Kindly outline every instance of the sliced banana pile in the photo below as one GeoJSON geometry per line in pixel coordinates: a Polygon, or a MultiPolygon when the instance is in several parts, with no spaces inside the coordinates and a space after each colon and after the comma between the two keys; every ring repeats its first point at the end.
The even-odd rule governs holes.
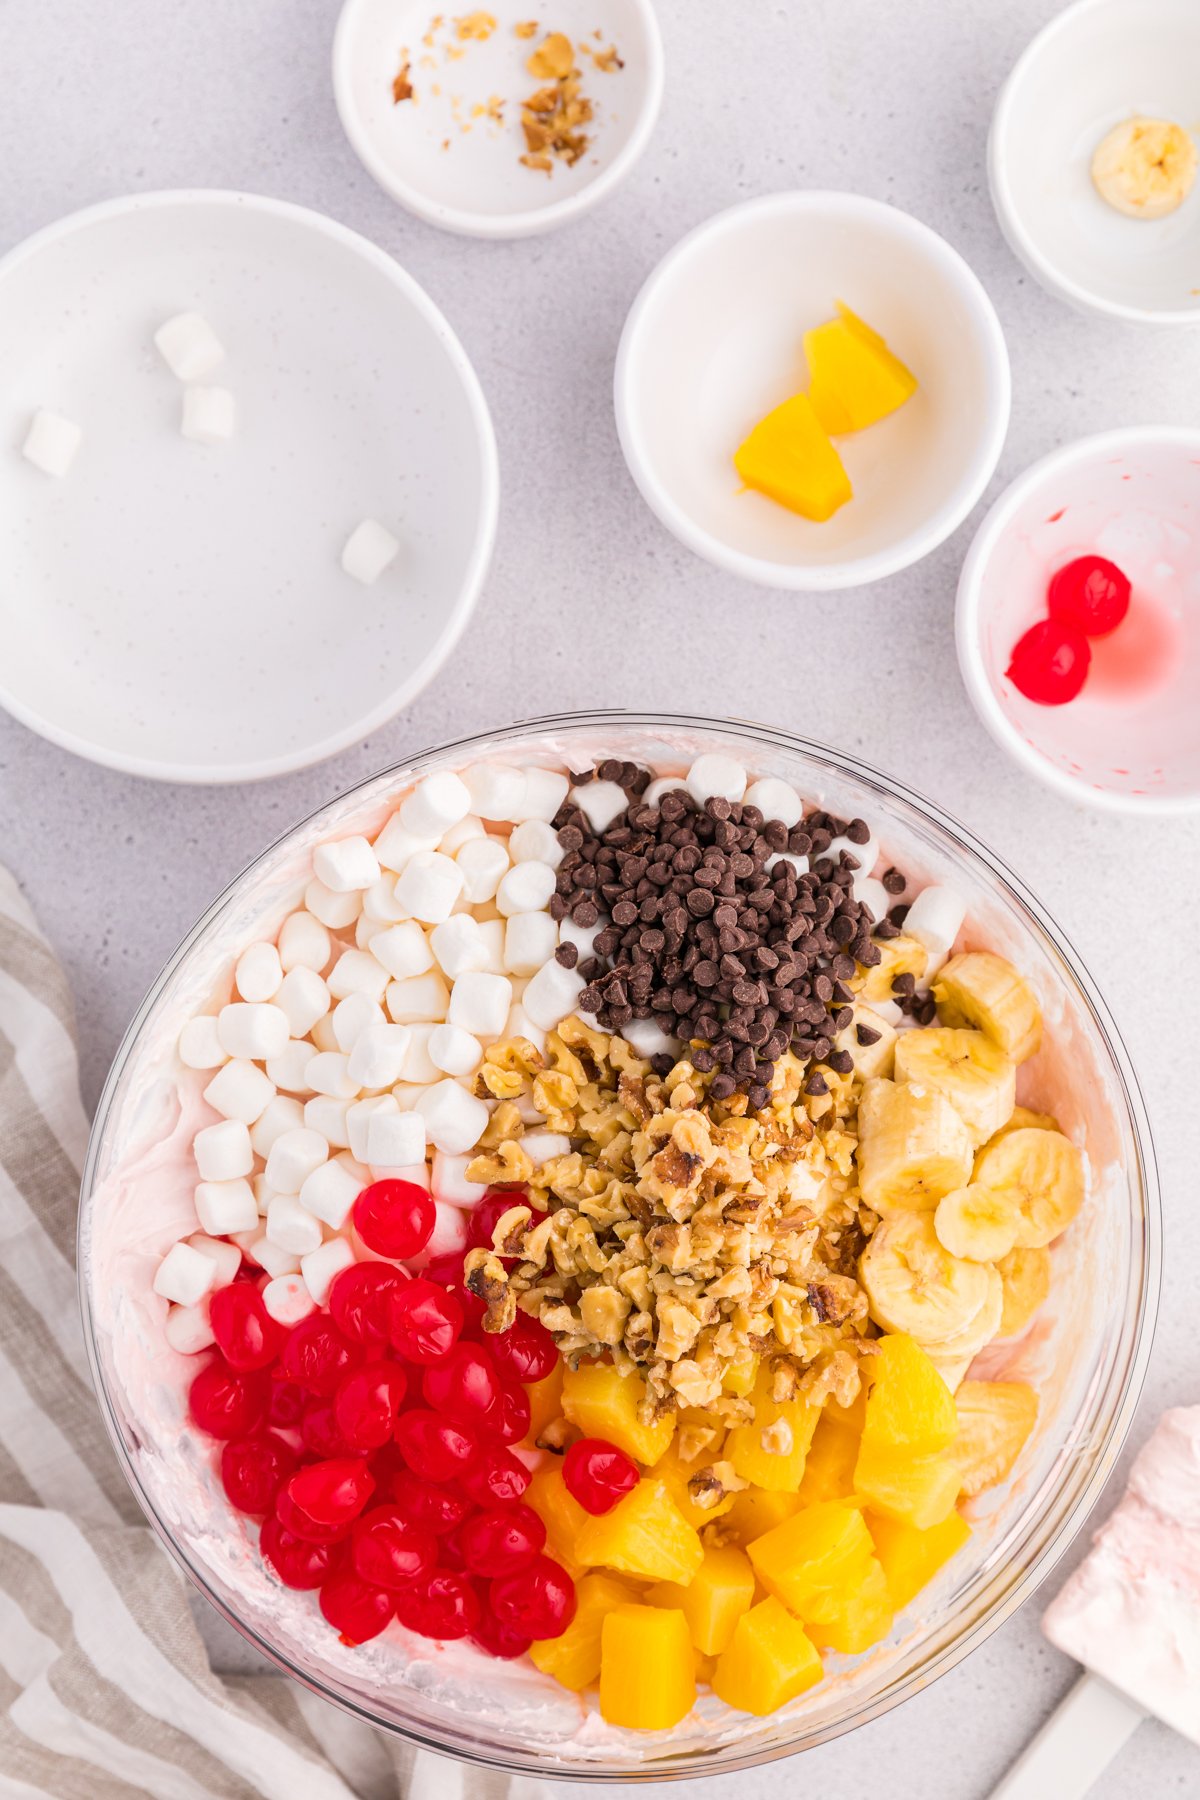
{"type": "Polygon", "coordinates": [[[1189,131],[1174,123],[1136,115],[1115,127],[1102,139],[1093,156],[1090,173],[1097,192],[1110,205],[1126,216],[1147,220],[1161,219],[1180,207],[1193,187],[1197,169],[1197,148],[1189,131]]]}

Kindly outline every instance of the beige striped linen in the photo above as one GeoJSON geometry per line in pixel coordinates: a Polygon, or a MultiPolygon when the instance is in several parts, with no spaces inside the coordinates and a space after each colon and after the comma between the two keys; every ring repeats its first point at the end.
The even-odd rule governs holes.
{"type": "Polygon", "coordinates": [[[77,1197],[88,1126],[79,1098],[71,998],[64,975],[9,873],[0,867],[0,1796],[21,1800],[122,1800],[141,1794],[171,1800],[547,1800],[546,1783],[484,1772],[401,1745],[273,1673],[221,1678],[212,1670],[190,1610],[188,1585],[145,1524],[109,1445],[91,1387],[75,1290],[74,1253],[77,1197]]]}

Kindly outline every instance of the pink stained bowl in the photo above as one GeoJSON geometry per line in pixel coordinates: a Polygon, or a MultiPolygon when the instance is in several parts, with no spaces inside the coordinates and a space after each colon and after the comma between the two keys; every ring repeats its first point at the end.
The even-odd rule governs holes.
{"type": "Polygon", "coordinates": [[[1045,457],[1018,477],[998,499],[979,528],[959,578],[956,621],[958,658],[968,693],[990,735],[1027,770],[1072,800],[1105,810],[1161,816],[1200,810],[1200,429],[1151,427],[1115,431],[1075,442],[1045,457]],[[1062,565],[1087,552],[1108,557],[1125,571],[1133,587],[1129,613],[1112,635],[1091,640],[1092,661],[1082,693],[1066,706],[1042,706],[1022,697],[1005,673],[1015,643],[1045,612],[1048,580],[1062,565]]]}

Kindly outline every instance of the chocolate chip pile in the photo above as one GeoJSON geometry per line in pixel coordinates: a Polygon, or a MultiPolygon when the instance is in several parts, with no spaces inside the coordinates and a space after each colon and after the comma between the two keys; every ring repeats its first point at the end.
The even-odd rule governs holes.
{"type": "MultiPolygon", "coordinates": [[[[599,834],[579,809],[567,803],[554,821],[564,853],[550,907],[553,916],[589,929],[608,916],[579,972],[588,984],[578,1002],[608,1031],[620,1031],[635,1019],[652,1019],[668,1035],[704,1045],[691,1056],[697,1070],[714,1073],[710,1091],[716,1099],[744,1091],[753,1110],[765,1105],[775,1062],[787,1050],[846,1074],[853,1067],[849,1053],[834,1048],[834,1037],[852,1023],[850,980],[858,965],[880,961],[871,912],[851,894],[858,863],[843,850],[836,863],[824,854],[839,835],[864,844],[871,834],[862,819],[843,822],[817,809],[791,829],[749,805],[712,797],[701,808],[682,786],[648,807],[640,799],[651,777],[631,764],[611,760],[591,772],[600,780],[619,782],[629,796],[629,806],[599,834]],[[800,872],[787,856],[809,859],[809,872],[800,872]]],[[[812,1094],[827,1091],[825,1076],[813,1068],[806,1085],[812,1094]]],[[[578,952],[563,943],[558,959],[574,967],[578,952]]],[[[666,1073],[675,1059],[666,1053],[653,1062],[666,1073]]]]}

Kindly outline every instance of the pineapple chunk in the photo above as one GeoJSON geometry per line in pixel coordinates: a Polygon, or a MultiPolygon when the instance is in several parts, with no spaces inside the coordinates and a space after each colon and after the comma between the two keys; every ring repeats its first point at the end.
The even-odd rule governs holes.
{"type": "Polygon", "coordinates": [[[959,1493],[960,1473],[958,1464],[950,1452],[915,1455],[907,1450],[884,1444],[864,1436],[855,1470],[855,1488],[871,1508],[923,1530],[941,1523],[954,1509],[959,1493]]]}
{"type": "Polygon", "coordinates": [[[820,1649],[832,1649],[848,1655],[859,1654],[886,1636],[892,1625],[893,1611],[884,1570],[877,1558],[872,1557],[856,1581],[812,1604],[805,1614],[805,1624],[813,1643],[820,1649]]]}
{"type": "Polygon", "coordinates": [[[797,1494],[769,1491],[752,1486],[737,1493],[727,1518],[727,1526],[743,1546],[764,1535],[793,1515],[801,1504],[797,1494]]]}
{"type": "Polygon", "coordinates": [[[753,1390],[758,1370],[759,1359],[756,1353],[747,1352],[738,1359],[728,1364],[721,1379],[724,1392],[737,1397],[747,1397],[753,1390]]]}
{"type": "Polygon", "coordinates": [[[771,1398],[771,1371],[763,1369],[756,1380],[754,1392],[755,1417],[752,1423],[729,1430],[724,1453],[742,1479],[769,1491],[796,1492],[803,1474],[808,1451],[821,1411],[797,1400],[777,1402],[771,1398]]]}
{"type": "Polygon", "coordinates": [[[678,1441],[675,1441],[654,1467],[655,1477],[665,1483],[681,1513],[697,1531],[712,1520],[729,1512],[734,1503],[735,1494],[727,1493],[713,1505],[703,1506],[694,1498],[688,1486],[689,1477],[711,1464],[714,1459],[707,1451],[685,1465],[680,1459],[678,1441]]]}
{"type": "Polygon", "coordinates": [[[774,1711],[822,1679],[822,1660],[802,1626],[775,1597],[769,1597],[747,1611],[738,1621],[729,1648],[719,1657],[712,1681],[713,1692],[729,1706],[761,1716],[774,1711]]]}
{"type": "Polygon", "coordinates": [[[647,1467],[653,1466],[665,1451],[675,1430],[675,1414],[668,1413],[647,1426],[640,1421],[639,1410],[646,1397],[645,1384],[639,1376],[623,1373],[611,1364],[592,1362],[564,1372],[562,1394],[562,1411],[586,1436],[599,1438],[613,1444],[647,1467]]]}
{"type": "Polygon", "coordinates": [[[579,1574],[582,1566],[578,1558],[577,1543],[581,1531],[592,1516],[575,1499],[566,1487],[560,1464],[555,1463],[536,1472],[532,1477],[524,1498],[543,1521],[547,1531],[546,1552],[563,1566],[573,1578],[579,1574]]]}
{"type": "Polygon", "coordinates": [[[711,1685],[717,1664],[717,1658],[695,1650],[693,1658],[695,1681],[699,1684],[711,1685]]]}
{"type": "Polygon", "coordinates": [[[527,1441],[531,1446],[536,1447],[539,1437],[548,1425],[562,1416],[562,1394],[564,1374],[564,1365],[560,1360],[548,1375],[538,1382],[526,1385],[526,1392],[530,1400],[531,1420],[527,1441]]]}
{"type": "Polygon", "coordinates": [[[842,461],[818,419],[808,395],[799,394],[782,403],[757,423],[735,453],[734,464],[746,487],[759,492],[779,504],[814,521],[825,521],[852,497],[852,487],[842,461]]]}
{"type": "Polygon", "coordinates": [[[599,1566],[651,1580],[689,1583],[701,1564],[704,1551],[698,1534],[682,1515],[663,1480],[645,1478],[610,1511],[600,1516],[586,1515],[575,1539],[574,1550],[577,1561],[585,1567],[599,1566]]]}
{"type": "Polygon", "coordinates": [[[958,1424],[954,1397],[925,1350],[906,1334],[889,1334],[878,1340],[878,1356],[874,1359],[875,1377],[866,1406],[864,1440],[876,1445],[923,1455],[944,1450],[953,1440],[958,1424]]]}
{"type": "Polygon", "coordinates": [[[760,1583],[794,1612],[802,1614],[812,1601],[856,1577],[874,1551],[861,1511],[846,1502],[825,1502],[804,1508],[748,1546],[749,1557],[760,1583]]]}
{"type": "Polygon", "coordinates": [[[797,1496],[802,1504],[809,1505],[825,1500],[842,1499],[853,1493],[853,1480],[860,1442],[860,1434],[841,1424],[825,1411],[817,1424],[797,1496]]]}
{"type": "Polygon", "coordinates": [[[838,302],[838,317],[804,333],[804,345],[811,376],[810,393],[817,416],[830,435],[858,431],[887,416],[904,404],[918,388],[916,378],[888,347],[885,340],[842,303],[838,302]]]}
{"type": "Polygon", "coordinates": [[[601,1635],[604,1618],[617,1607],[637,1603],[639,1596],[634,1586],[606,1573],[594,1573],[583,1576],[576,1585],[576,1611],[572,1622],[559,1637],[531,1643],[529,1654],[535,1666],[570,1690],[578,1692],[597,1681],[601,1665],[601,1635]]]}
{"type": "Polygon", "coordinates": [[[890,1602],[894,1612],[899,1613],[969,1539],[970,1528],[958,1512],[953,1512],[939,1524],[920,1530],[893,1518],[869,1510],[865,1516],[878,1558],[885,1574],[890,1602]]]}
{"type": "Polygon", "coordinates": [[[680,1610],[625,1604],[607,1613],[601,1626],[600,1713],[608,1723],[638,1729],[667,1729],[679,1723],[696,1703],[694,1656],[686,1619],[680,1610]]]}
{"type": "Polygon", "coordinates": [[[970,1497],[1008,1477],[1037,1420],[1039,1403],[1036,1391],[1025,1383],[964,1381],[957,1393],[959,1428],[950,1451],[960,1470],[960,1492],[970,1497]]]}
{"type": "Polygon", "coordinates": [[[671,1582],[659,1584],[649,1590],[647,1598],[653,1605],[680,1609],[687,1620],[694,1647],[708,1656],[719,1655],[728,1645],[738,1619],[750,1606],[754,1598],[755,1578],[751,1564],[743,1551],[731,1545],[705,1551],[703,1561],[691,1581],[686,1586],[671,1582]]]}

